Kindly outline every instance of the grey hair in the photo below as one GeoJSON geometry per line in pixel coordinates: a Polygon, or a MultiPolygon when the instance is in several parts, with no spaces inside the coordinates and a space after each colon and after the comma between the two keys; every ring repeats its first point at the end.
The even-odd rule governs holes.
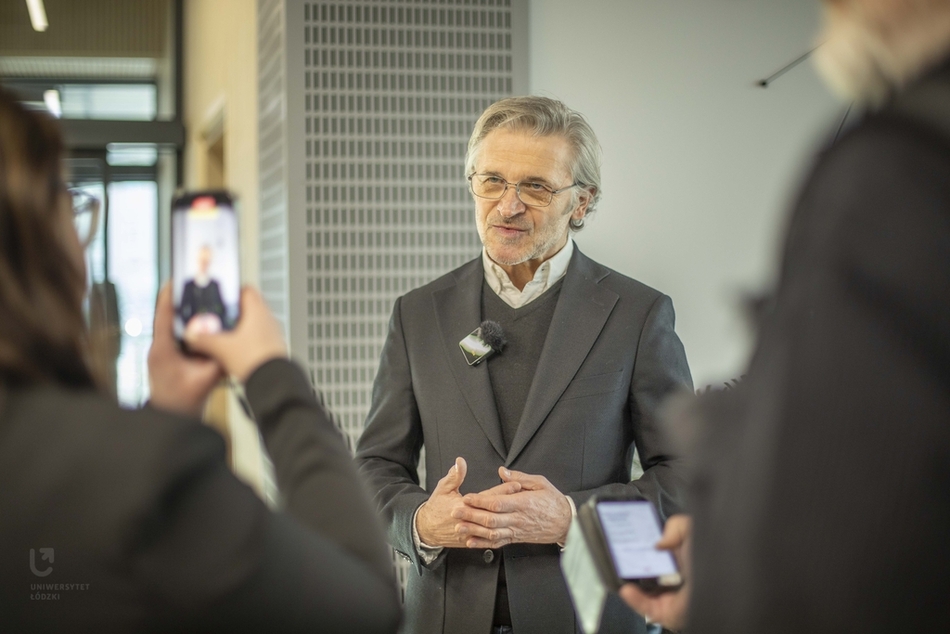
{"type": "MultiPolygon", "coordinates": [[[[468,177],[474,172],[474,165],[482,142],[489,133],[496,129],[525,130],[536,136],[562,136],[570,144],[573,154],[571,169],[573,181],[592,194],[584,218],[578,221],[571,219],[570,228],[575,232],[583,228],[586,217],[593,213],[601,196],[601,146],[592,128],[582,114],[571,109],[561,102],[550,98],[537,96],[524,96],[504,99],[494,103],[485,110],[475,124],[468,146],[465,163],[465,172],[468,177]]],[[[572,207],[577,205],[579,196],[577,188],[574,188],[572,207]]]]}

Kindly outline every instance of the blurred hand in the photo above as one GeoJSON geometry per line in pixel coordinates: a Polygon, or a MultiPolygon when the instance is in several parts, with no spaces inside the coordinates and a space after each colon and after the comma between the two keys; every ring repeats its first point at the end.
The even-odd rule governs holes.
{"type": "Polygon", "coordinates": [[[183,353],[174,337],[173,330],[174,311],[170,284],[166,284],[161,290],[156,301],[153,341],[148,356],[149,379],[152,405],[158,408],[197,418],[201,416],[204,404],[211,391],[224,374],[218,362],[212,359],[190,356],[183,353]]]}
{"type": "Polygon", "coordinates": [[[631,608],[651,621],[663,625],[666,629],[679,630],[684,628],[687,621],[690,590],[689,583],[691,568],[690,552],[691,534],[691,519],[686,515],[674,515],[667,520],[662,539],[657,544],[657,548],[672,551],[684,580],[683,586],[678,590],[655,595],[646,594],[634,584],[625,584],[620,591],[620,595],[631,608]]]}
{"type": "Polygon", "coordinates": [[[288,358],[288,353],[282,330],[258,291],[247,286],[242,289],[241,300],[241,316],[234,330],[213,334],[196,330],[185,330],[185,340],[190,350],[203,354],[217,361],[226,373],[234,376],[243,384],[255,370],[266,362],[276,358],[288,358]]]}
{"type": "Polygon", "coordinates": [[[498,471],[504,485],[520,485],[518,490],[498,491],[499,487],[476,494],[469,494],[463,497],[464,506],[454,509],[452,516],[458,521],[456,529],[468,548],[497,548],[512,543],[533,543],[546,544],[561,543],[565,540],[572,518],[571,506],[566,497],[543,476],[513,471],[500,467],[498,471]]]}

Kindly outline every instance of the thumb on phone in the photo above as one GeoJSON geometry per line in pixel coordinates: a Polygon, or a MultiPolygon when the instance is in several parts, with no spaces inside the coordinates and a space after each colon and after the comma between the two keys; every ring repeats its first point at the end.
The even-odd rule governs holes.
{"type": "Polygon", "coordinates": [[[661,539],[656,545],[657,549],[672,550],[678,548],[684,544],[691,534],[691,519],[688,515],[682,514],[678,514],[670,517],[667,521],[661,539]]]}
{"type": "Polygon", "coordinates": [[[185,331],[185,340],[191,350],[208,356],[218,361],[227,373],[235,377],[243,383],[259,367],[269,360],[288,357],[287,348],[281,326],[273,316],[259,292],[251,286],[244,286],[241,295],[241,315],[234,330],[215,334],[190,331],[185,331]]]}

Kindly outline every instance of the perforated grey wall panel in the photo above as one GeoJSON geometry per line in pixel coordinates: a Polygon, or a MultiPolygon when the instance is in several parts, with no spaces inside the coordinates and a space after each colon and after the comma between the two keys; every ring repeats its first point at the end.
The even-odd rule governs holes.
{"type": "MultiPolygon", "coordinates": [[[[480,247],[463,169],[465,146],[476,118],[487,105],[504,96],[528,92],[527,0],[352,0],[346,1],[258,0],[259,60],[261,284],[267,299],[287,328],[294,357],[305,364],[315,385],[320,389],[352,449],[361,433],[370,404],[371,390],[394,299],[476,256],[480,247]]],[[[400,581],[405,582],[406,566],[399,564],[400,581]]]]}
{"type": "Polygon", "coordinates": [[[412,2],[400,0],[305,3],[303,17],[304,65],[302,78],[304,106],[307,306],[306,357],[318,384],[352,445],[359,437],[369,408],[371,387],[394,299],[477,256],[480,246],[463,168],[466,144],[477,116],[491,103],[516,91],[518,62],[512,58],[513,12],[511,0],[412,2]]]}
{"type": "Polygon", "coordinates": [[[287,142],[287,113],[286,68],[285,5],[283,0],[258,0],[258,54],[259,180],[259,214],[260,284],[262,292],[277,317],[287,326],[289,299],[288,213],[287,142]]]}

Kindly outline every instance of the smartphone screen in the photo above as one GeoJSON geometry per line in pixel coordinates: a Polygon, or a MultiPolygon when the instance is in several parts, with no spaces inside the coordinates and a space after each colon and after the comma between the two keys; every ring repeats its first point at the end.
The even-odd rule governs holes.
{"type": "Polygon", "coordinates": [[[172,234],[172,280],[175,311],[174,330],[177,338],[182,339],[186,331],[212,333],[233,329],[239,316],[240,284],[238,222],[231,197],[223,192],[202,192],[180,196],[173,204],[171,228],[172,234]]]}
{"type": "Polygon", "coordinates": [[[604,501],[597,503],[597,511],[618,576],[624,580],[651,579],[678,574],[674,557],[668,552],[655,549],[655,544],[661,539],[661,531],[659,519],[651,503],[647,501],[604,501]]]}

